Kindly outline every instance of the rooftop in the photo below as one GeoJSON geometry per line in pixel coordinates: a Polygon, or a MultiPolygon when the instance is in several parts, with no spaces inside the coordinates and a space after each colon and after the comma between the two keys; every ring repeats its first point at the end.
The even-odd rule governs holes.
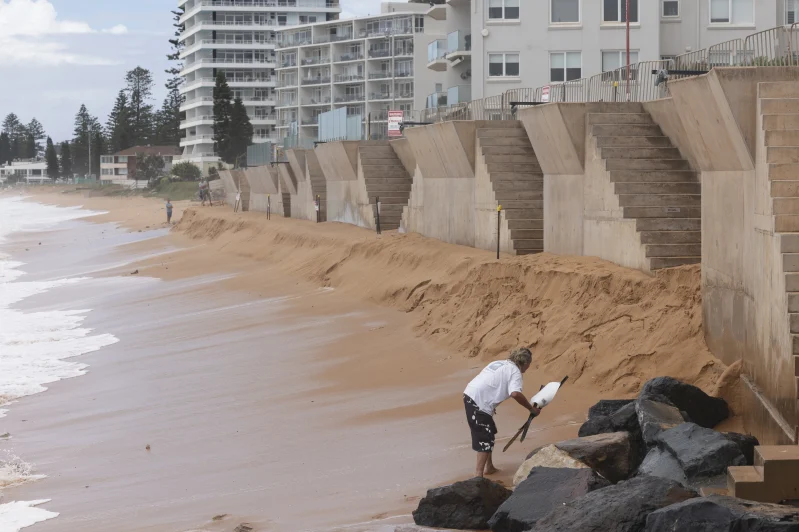
{"type": "Polygon", "coordinates": [[[168,155],[177,156],[182,154],[182,150],[178,147],[174,146],[151,146],[137,146],[129,148],[113,154],[115,156],[134,156],[139,154],[150,155],[168,155]]]}

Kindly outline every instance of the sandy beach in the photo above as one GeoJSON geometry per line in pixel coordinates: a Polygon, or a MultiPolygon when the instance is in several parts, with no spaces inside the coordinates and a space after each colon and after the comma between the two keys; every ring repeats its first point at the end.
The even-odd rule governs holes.
{"type": "MultiPolygon", "coordinates": [[[[31,200],[51,205],[76,206],[107,213],[68,222],[42,232],[13,233],[0,247],[1,252],[24,264],[25,281],[82,278],[15,303],[20,312],[90,309],[83,324],[95,334],[111,334],[119,341],[78,358],[89,367],[85,375],[52,383],[46,392],[21,398],[0,421],[0,449],[10,449],[47,478],[4,489],[1,502],[50,500],[40,507],[60,515],[29,528],[35,531],[228,531],[245,522],[260,531],[394,530],[392,524],[411,523],[410,512],[428,488],[471,477],[473,456],[461,400],[462,388],[485,364],[520,345],[532,347],[535,365],[524,377],[528,396],[542,384],[569,375],[569,384],[536,421],[527,440],[496,456],[500,480],[508,485],[523,457],[537,446],[575,436],[587,408],[601,397],[630,397],[646,379],[666,373],[713,391],[725,367],[711,356],[702,338],[698,267],[677,268],[651,277],[595,259],[552,256],[504,257],[498,263],[491,253],[442,243],[414,235],[385,234],[381,237],[356,227],[266,218],[258,213],[233,213],[229,207],[176,203],[174,229],[166,225],[162,202],[153,199],[86,197],[79,193],[36,194],[31,200]]],[[[527,416],[523,409],[506,403],[498,411],[499,442],[506,441],[527,416]]]]}

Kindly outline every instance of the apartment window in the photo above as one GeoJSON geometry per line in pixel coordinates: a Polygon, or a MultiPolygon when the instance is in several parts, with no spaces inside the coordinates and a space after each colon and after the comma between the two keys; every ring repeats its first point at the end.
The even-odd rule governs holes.
{"type": "MultiPolygon", "coordinates": [[[[606,72],[618,69],[626,66],[627,61],[626,52],[624,51],[602,51],[602,71],[606,72]]],[[[631,65],[638,62],[638,51],[630,51],[630,61],[631,65]]]]}
{"type": "Polygon", "coordinates": [[[556,52],[550,54],[550,68],[551,70],[550,81],[555,82],[571,81],[582,77],[581,70],[581,52],[556,52]]]}
{"type": "Polygon", "coordinates": [[[786,0],[786,13],[785,24],[793,24],[797,21],[796,12],[799,8],[799,0],[786,0]]]}
{"type": "Polygon", "coordinates": [[[710,4],[710,24],[716,24],[750,25],[754,23],[754,0],[709,0],[710,4]]]}
{"type": "Polygon", "coordinates": [[[499,53],[497,54],[489,54],[489,77],[518,77],[520,72],[519,65],[519,53],[499,53]]]}
{"type": "Polygon", "coordinates": [[[424,33],[424,16],[415,16],[414,19],[414,31],[417,33],[424,33]]]}
{"type": "Polygon", "coordinates": [[[120,164],[127,164],[128,162],[128,156],[118,156],[117,159],[117,163],[120,164]]]}
{"type": "MultiPolygon", "coordinates": [[[[622,23],[626,22],[627,18],[626,8],[627,0],[603,0],[603,21],[607,23],[622,23]]],[[[630,4],[630,22],[635,23],[639,22],[638,13],[638,0],[629,0],[630,4]]]]}
{"type": "Polygon", "coordinates": [[[412,110],[412,104],[410,103],[403,103],[398,105],[400,111],[407,112],[411,112],[412,110]]]}
{"type": "Polygon", "coordinates": [[[679,17],[679,0],[662,0],[662,10],[661,14],[663,18],[675,18],[679,17]]]}
{"type": "Polygon", "coordinates": [[[580,21],[580,0],[551,0],[551,18],[550,20],[552,24],[579,23],[580,21]]]}
{"type": "Polygon", "coordinates": [[[279,27],[280,26],[286,26],[287,24],[287,15],[285,14],[278,14],[277,19],[279,27]]]}
{"type": "Polygon", "coordinates": [[[519,20],[519,0],[489,0],[489,20],[519,20]]]}
{"type": "Polygon", "coordinates": [[[314,14],[313,16],[309,15],[301,15],[300,14],[299,19],[300,24],[312,23],[316,23],[317,22],[317,18],[314,14]]]}

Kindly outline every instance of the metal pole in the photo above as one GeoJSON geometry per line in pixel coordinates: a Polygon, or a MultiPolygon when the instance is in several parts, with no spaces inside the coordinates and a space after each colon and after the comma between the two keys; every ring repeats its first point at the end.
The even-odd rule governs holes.
{"type": "Polygon", "coordinates": [[[91,178],[91,159],[92,129],[90,123],[87,128],[88,146],[88,173],[87,178],[91,178]]]}
{"type": "Polygon", "coordinates": [[[501,222],[501,218],[502,206],[498,204],[497,211],[497,260],[501,259],[500,258],[500,236],[501,222]]]}
{"type": "Polygon", "coordinates": [[[380,217],[380,199],[378,195],[376,198],[376,230],[377,234],[382,234],[381,228],[380,217]]]}
{"type": "Polygon", "coordinates": [[[267,198],[267,220],[271,220],[271,195],[268,195],[267,198]]]}
{"type": "Polygon", "coordinates": [[[626,95],[627,97],[626,99],[629,103],[630,99],[630,79],[631,75],[630,68],[630,0],[626,0],[626,71],[626,95]]]}
{"type": "Polygon", "coordinates": [[[315,204],[316,209],[316,213],[317,223],[321,223],[321,210],[320,195],[317,195],[316,198],[316,206],[315,204]]]}

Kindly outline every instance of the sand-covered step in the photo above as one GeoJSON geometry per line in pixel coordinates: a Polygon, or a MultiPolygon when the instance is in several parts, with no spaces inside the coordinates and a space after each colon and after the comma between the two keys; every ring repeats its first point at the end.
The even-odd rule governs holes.
{"type": "Polygon", "coordinates": [[[536,165],[540,169],[537,159],[531,147],[529,151],[522,154],[514,154],[502,153],[496,154],[488,153],[484,153],[484,159],[487,164],[497,163],[506,164],[515,164],[536,165]]]}
{"type": "Polygon", "coordinates": [[[799,146],[799,130],[774,130],[765,132],[765,145],[769,147],[782,147],[799,146]]]}
{"type": "Polygon", "coordinates": [[[697,195],[701,193],[701,185],[698,183],[631,183],[615,183],[614,187],[616,194],[690,194],[697,195]]]}
{"type": "MultiPolygon", "coordinates": [[[[534,151],[528,140],[527,146],[485,146],[481,149],[484,156],[488,156],[493,155],[493,156],[500,155],[504,156],[509,155],[530,156],[535,157],[534,151]]],[[[514,162],[513,160],[508,162],[514,162]]],[[[491,162],[496,162],[492,160],[491,162]]]]}
{"type": "Polygon", "coordinates": [[[480,143],[483,148],[491,146],[525,146],[530,147],[531,145],[529,139],[525,136],[523,137],[489,137],[480,139],[480,143]]]}
{"type": "Polygon", "coordinates": [[[515,250],[543,250],[544,242],[543,244],[543,239],[530,240],[526,239],[519,239],[513,238],[513,245],[515,250]]]}
{"type": "Polygon", "coordinates": [[[799,98],[799,84],[795,81],[779,81],[775,82],[758,82],[758,98],[799,98]]]}
{"type": "Polygon", "coordinates": [[[649,148],[606,147],[601,149],[601,156],[605,159],[682,159],[678,149],[671,147],[649,148]]]}
{"type": "Polygon", "coordinates": [[[527,134],[525,129],[520,127],[518,128],[482,128],[477,130],[477,137],[481,139],[496,138],[527,138],[527,134]]]}
{"type": "Polygon", "coordinates": [[[701,207],[697,206],[693,207],[655,207],[650,206],[646,207],[623,207],[623,217],[628,219],[645,218],[682,218],[701,219],[701,207]]]}
{"type": "Polygon", "coordinates": [[[701,257],[697,256],[698,257],[662,257],[650,258],[650,270],[656,270],[694,264],[701,264],[701,257]]]}
{"type": "Polygon", "coordinates": [[[640,233],[641,243],[644,244],[701,244],[701,231],[645,231],[640,233]]]}
{"type": "Polygon", "coordinates": [[[664,136],[602,136],[596,138],[596,145],[599,147],[672,147],[671,142],[669,138],[664,136]]]}
{"type": "Polygon", "coordinates": [[[799,232],[799,215],[774,215],[774,230],[777,232],[799,232]]]}
{"type": "Polygon", "coordinates": [[[605,168],[610,171],[617,170],[641,170],[645,171],[664,170],[691,170],[688,161],[680,159],[629,159],[616,158],[605,160],[605,168]]]}
{"type": "Polygon", "coordinates": [[[654,137],[663,135],[660,127],[655,124],[638,125],[634,124],[602,124],[591,126],[592,135],[596,137],[611,136],[647,136],[654,137]]]}
{"type": "Polygon", "coordinates": [[[799,113],[799,98],[760,98],[761,114],[765,115],[782,114],[788,114],[799,113]]]}
{"type": "Polygon", "coordinates": [[[657,257],[701,257],[701,244],[653,244],[645,246],[646,252],[646,257],[650,258],[657,257]]]}
{"type": "Polygon", "coordinates": [[[508,227],[511,231],[516,230],[543,230],[543,224],[544,222],[542,218],[530,219],[511,219],[506,217],[508,227]]]}
{"type": "Polygon", "coordinates": [[[699,183],[696,173],[689,170],[656,170],[652,171],[632,170],[614,170],[610,172],[611,182],[618,183],[645,183],[649,182],[660,183],[699,183]]]}
{"type": "Polygon", "coordinates": [[[777,114],[773,115],[762,115],[763,123],[763,129],[767,131],[772,130],[792,130],[799,129],[799,114],[777,114]]]}
{"type": "Polygon", "coordinates": [[[766,163],[799,163],[799,146],[793,146],[791,147],[770,147],[766,148],[766,163]]]}
{"type": "Polygon", "coordinates": [[[620,207],[698,207],[701,205],[701,196],[685,194],[680,195],[674,194],[618,194],[620,207]]]}
{"type": "Polygon", "coordinates": [[[538,240],[543,241],[544,235],[544,231],[540,229],[511,229],[511,238],[515,239],[526,240],[538,240]]]}
{"type": "Polygon", "coordinates": [[[651,231],[651,232],[668,231],[683,231],[696,232],[701,231],[701,219],[697,218],[641,218],[636,221],[636,230],[640,232],[651,231]]]}
{"type": "Polygon", "coordinates": [[[648,113],[588,113],[588,125],[609,124],[639,124],[650,125],[655,123],[648,113]]]}
{"type": "Polygon", "coordinates": [[[799,197],[799,181],[771,181],[771,194],[772,198],[778,198],[799,197]]]}

